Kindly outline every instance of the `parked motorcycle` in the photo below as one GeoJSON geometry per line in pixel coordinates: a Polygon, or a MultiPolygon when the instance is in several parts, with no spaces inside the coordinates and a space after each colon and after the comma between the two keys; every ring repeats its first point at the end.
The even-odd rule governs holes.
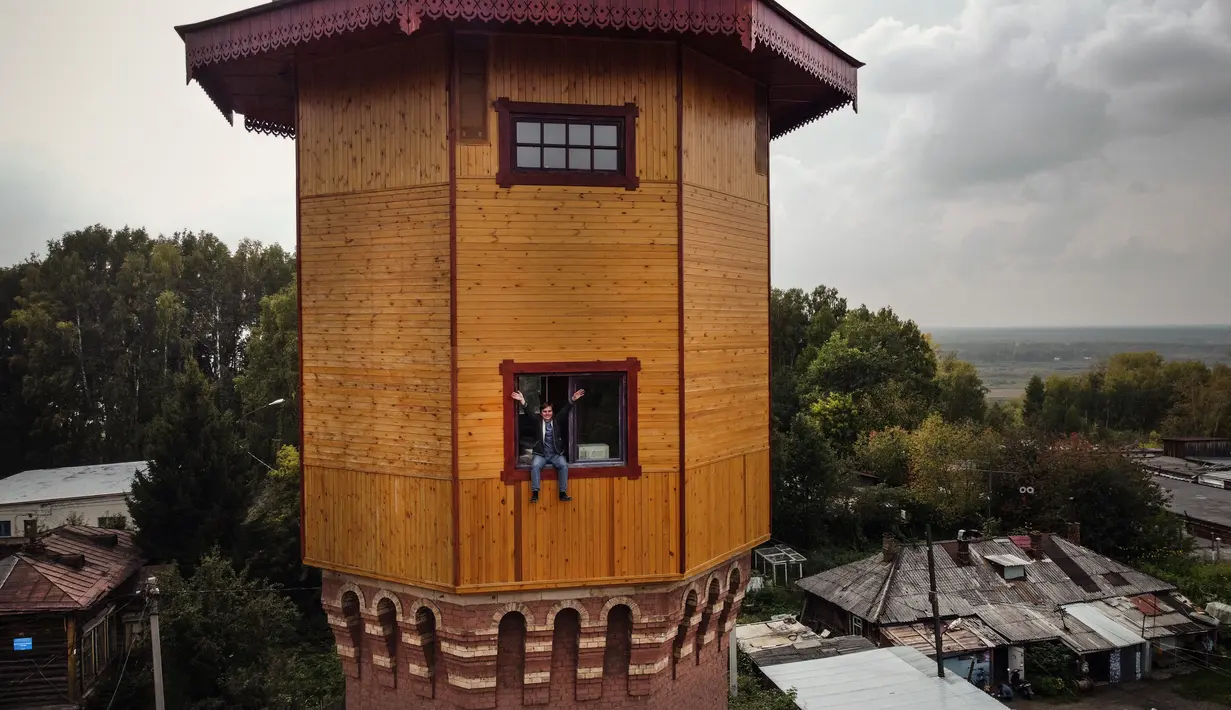
{"type": "Polygon", "coordinates": [[[1033,690],[1030,682],[1022,679],[1019,670],[1015,669],[1011,672],[1010,679],[1010,685],[1015,693],[1026,699],[1033,699],[1033,690]]]}

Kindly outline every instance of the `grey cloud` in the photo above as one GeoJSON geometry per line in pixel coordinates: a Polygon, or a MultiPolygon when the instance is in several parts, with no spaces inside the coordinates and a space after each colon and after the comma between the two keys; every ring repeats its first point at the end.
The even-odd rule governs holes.
{"type": "Polygon", "coordinates": [[[1231,191],[1231,123],[1224,119],[1231,71],[1225,69],[1226,19],[1213,4],[1183,0],[1096,0],[1052,1],[967,0],[960,12],[924,19],[898,3],[844,44],[868,63],[861,76],[861,114],[854,123],[827,123],[775,144],[775,253],[797,255],[775,260],[775,281],[786,286],[831,283],[855,300],[891,304],[924,323],[1112,323],[1225,320],[1231,282],[1220,273],[1231,249],[1231,201],[1217,195],[1231,191]],[[1146,278],[1169,287],[1153,301],[1142,283],[1146,278]]]}
{"type": "Polygon", "coordinates": [[[928,134],[923,137],[919,157],[921,176],[932,189],[943,192],[946,187],[959,188],[977,184],[1007,182],[1077,161],[1100,149],[1109,136],[1106,115],[1107,98],[1097,93],[1065,86],[1046,73],[1021,76],[988,73],[961,84],[949,95],[938,97],[934,121],[928,134]]]}

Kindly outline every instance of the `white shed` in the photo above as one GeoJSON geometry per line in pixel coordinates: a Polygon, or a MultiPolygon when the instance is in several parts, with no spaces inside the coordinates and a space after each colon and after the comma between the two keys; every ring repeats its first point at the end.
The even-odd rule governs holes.
{"type": "Polygon", "coordinates": [[[80,524],[101,527],[132,527],[125,497],[131,488],[136,471],[143,471],[149,466],[144,460],[118,463],[24,471],[0,480],[0,539],[26,536],[37,530],[54,528],[74,520],[80,524]]]}

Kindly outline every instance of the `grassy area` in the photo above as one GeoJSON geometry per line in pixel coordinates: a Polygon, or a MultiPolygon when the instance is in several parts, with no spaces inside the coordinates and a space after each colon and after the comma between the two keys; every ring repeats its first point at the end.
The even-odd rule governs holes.
{"type": "Polygon", "coordinates": [[[1178,695],[1189,700],[1214,702],[1231,708],[1231,658],[1218,659],[1217,665],[1188,674],[1178,675],[1169,682],[1172,690],[1178,695]]]}
{"type": "Polygon", "coordinates": [[[749,623],[768,620],[775,615],[785,613],[798,615],[802,607],[803,593],[797,590],[786,588],[782,586],[766,586],[754,592],[747,593],[740,608],[739,623],[749,623]]]}

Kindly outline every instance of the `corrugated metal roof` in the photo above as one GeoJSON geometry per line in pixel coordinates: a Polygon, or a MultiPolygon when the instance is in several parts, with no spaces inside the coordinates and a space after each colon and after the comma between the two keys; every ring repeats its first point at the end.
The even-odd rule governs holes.
{"type": "MultiPolygon", "coordinates": [[[[992,649],[1008,643],[1007,639],[997,633],[976,617],[964,617],[942,623],[941,655],[992,649]]],[[[929,656],[935,656],[935,631],[931,622],[919,623],[882,628],[882,633],[895,645],[909,646],[929,656]]]]}
{"type": "Polygon", "coordinates": [[[1144,638],[1120,624],[1102,612],[1097,605],[1088,603],[1077,603],[1063,606],[1065,613],[1077,619],[1082,623],[1091,628],[1116,648],[1124,648],[1146,643],[1144,638]]]}
{"type": "Polygon", "coordinates": [[[144,564],[134,543],[132,532],[111,530],[84,526],[64,526],[45,534],[38,539],[42,549],[24,549],[6,560],[10,565],[9,572],[0,585],[0,614],[79,609],[88,608],[125,581],[144,564]],[[64,558],[80,554],[84,562],[79,568],[64,558]],[[109,544],[114,535],[115,545],[109,544]]]}
{"type": "MultiPolygon", "coordinates": [[[[971,564],[962,566],[939,544],[933,553],[941,618],[975,616],[976,609],[992,605],[1036,605],[1051,609],[1063,604],[1173,590],[1174,586],[1055,536],[1044,535],[1042,559],[1029,560],[1024,580],[1004,580],[987,560],[999,556],[1021,557],[1020,548],[1010,539],[1002,538],[970,542],[971,564]]],[[[877,555],[799,580],[797,586],[861,617],[885,625],[910,623],[932,618],[926,548],[922,545],[903,546],[891,563],[877,555]]]]}
{"type": "Polygon", "coordinates": [[[1152,640],[1190,634],[1205,633],[1217,627],[1217,621],[1207,615],[1195,612],[1190,616],[1175,601],[1149,595],[1149,597],[1115,598],[1092,602],[1102,613],[1135,633],[1152,640]]]}
{"type": "Polygon", "coordinates": [[[128,462],[49,469],[27,470],[0,480],[0,505],[39,503],[61,500],[124,494],[131,490],[133,478],[137,470],[145,470],[149,465],[143,461],[128,462]]]}
{"type": "Polygon", "coordinates": [[[952,672],[946,670],[944,679],[937,677],[935,662],[911,647],[892,647],[833,657],[765,667],[761,669],[781,690],[797,690],[796,704],[804,710],[974,710],[1004,710],[999,702],[952,672]]]}

